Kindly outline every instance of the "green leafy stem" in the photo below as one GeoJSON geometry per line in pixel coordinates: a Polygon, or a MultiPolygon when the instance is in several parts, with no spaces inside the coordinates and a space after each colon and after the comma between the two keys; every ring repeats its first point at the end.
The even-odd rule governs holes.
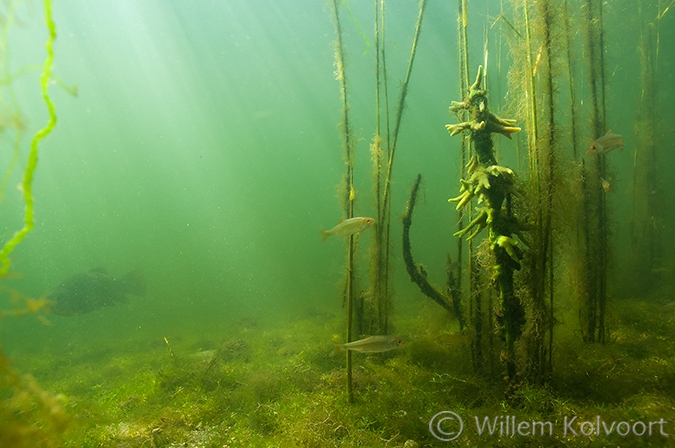
{"type": "Polygon", "coordinates": [[[32,189],[33,176],[38,163],[38,147],[41,140],[51,133],[57,122],[54,105],[48,94],[49,83],[52,76],[53,60],[53,44],[56,38],[56,28],[52,16],[52,5],[51,0],[45,0],[45,19],[49,34],[46,44],[47,57],[44,62],[40,82],[43,98],[47,106],[49,114],[49,119],[46,125],[35,134],[31,142],[27,165],[23,176],[22,187],[25,203],[24,226],[14,234],[12,238],[6,242],[0,251],[0,277],[8,272],[10,265],[9,255],[15,248],[34,227],[34,217],[32,189]]]}

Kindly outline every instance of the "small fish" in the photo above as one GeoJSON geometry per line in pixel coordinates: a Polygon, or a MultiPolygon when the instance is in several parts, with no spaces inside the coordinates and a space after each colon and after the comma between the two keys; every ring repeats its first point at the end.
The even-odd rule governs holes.
{"type": "Polygon", "coordinates": [[[536,76],[541,58],[542,55],[543,45],[541,45],[538,51],[534,65],[533,72],[533,77],[536,76]]]}
{"type": "Polygon", "coordinates": [[[611,189],[611,185],[608,181],[601,177],[600,179],[601,181],[602,188],[605,193],[609,193],[611,189]]]}
{"type": "Polygon", "coordinates": [[[452,272],[456,271],[459,266],[460,266],[460,262],[458,261],[454,261],[456,262],[452,262],[446,265],[446,272],[452,272]]]}
{"type": "Polygon", "coordinates": [[[404,342],[394,336],[381,335],[379,336],[370,336],[360,340],[342,344],[332,340],[332,342],[336,347],[330,356],[334,356],[342,350],[349,350],[364,353],[379,353],[399,348],[397,347],[404,342]]]}
{"type": "Polygon", "coordinates": [[[445,333],[438,336],[435,341],[438,344],[447,347],[455,347],[464,345],[468,343],[471,339],[475,332],[467,331],[452,334],[450,333],[445,333]]]}
{"type": "Polygon", "coordinates": [[[364,217],[355,217],[345,220],[341,220],[339,224],[329,230],[323,231],[319,231],[323,236],[323,242],[325,242],[328,237],[332,235],[343,236],[349,236],[360,232],[375,224],[375,219],[364,217]]]}
{"type": "Polygon", "coordinates": [[[610,130],[603,136],[594,141],[592,145],[588,148],[587,152],[588,154],[597,155],[605,154],[613,150],[618,148],[623,149],[624,145],[624,141],[622,136],[617,134],[613,134],[610,130]]]}
{"type": "Polygon", "coordinates": [[[145,297],[146,289],[142,270],[132,271],[122,277],[117,278],[112,276],[103,268],[97,268],[74,276],[67,279],[47,295],[47,299],[52,302],[51,311],[55,315],[69,316],[85,314],[107,306],[113,305],[118,302],[127,302],[127,294],[145,297]]]}

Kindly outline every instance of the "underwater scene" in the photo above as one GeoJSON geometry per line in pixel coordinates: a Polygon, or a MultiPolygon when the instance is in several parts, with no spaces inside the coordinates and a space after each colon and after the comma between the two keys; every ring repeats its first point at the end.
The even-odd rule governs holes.
{"type": "Polygon", "coordinates": [[[675,447],[675,156],[675,0],[329,0],[111,1],[5,0],[0,7],[0,447],[318,447],[675,447]]]}

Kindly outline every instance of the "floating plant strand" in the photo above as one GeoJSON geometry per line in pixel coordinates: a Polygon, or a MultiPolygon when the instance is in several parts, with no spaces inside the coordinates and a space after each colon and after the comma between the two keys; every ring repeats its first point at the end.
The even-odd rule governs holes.
{"type": "Polygon", "coordinates": [[[32,140],[28,159],[21,186],[24,196],[25,204],[24,227],[15,233],[0,251],[0,276],[6,274],[10,266],[9,255],[14,249],[34,227],[34,200],[32,194],[32,185],[34,173],[38,162],[38,147],[40,142],[51,133],[57,122],[54,105],[48,93],[48,88],[51,77],[54,56],[53,49],[53,44],[56,38],[56,28],[52,18],[52,7],[51,0],[45,0],[45,19],[49,34],[45,45],[47,53],[40,80],[42,96],[47,106],[49,114],[49,119],[46,125],[35,134],[32,140]]]}

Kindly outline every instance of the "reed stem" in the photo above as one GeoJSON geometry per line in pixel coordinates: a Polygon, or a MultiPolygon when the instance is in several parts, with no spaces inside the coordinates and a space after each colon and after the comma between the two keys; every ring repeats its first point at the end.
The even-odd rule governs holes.
{"type": "MultiPolygon", "coordinates": [[[[336,66],[336,75],[340,85],[342,108],[342,127],[345,146],[346,172],[345,182],[346,186],[343,198],[343,204],[348,219],[354,217],[354,200],[355,196],[353,178],[354,159],[353,152],[353,144],[351,138],[349,115],[348,94],[343,46],[342,30],[339,11],[339,0],[332,1],[337,39],[335,52],[336,66]]],[[[346,291],[347,314],[346,335],[346,342],[352,342],[354,287],[354,236],[348,236],[348,246],[346,270],[347,274],[346,291]]],[[[346,349],[347,393],[349,402],[353,403],[352,372],[352,365],[351,352],[346,349]]]]}
{"type": "Polygon", "coordinates": [[[407,68],[405,77],[400,91],[393,133],[390,147],[384,186],[384,194],[382,204],[383,215],[385,218],[387,227],[389,226],[390,214],[390,201],[391,179],[393,164],[398,136],[405,106],[405,102],[411,75],[420,35],[425,8],[428,0],[420,0],[418,17],[415,28],[415,32],[407,68]]]}
{"type": "Polygon", "coordinates": [[[393,135],[389,131],[389,111],[387,85],[387,73],[384,47],[385,15],[385,2],[381,0],[379,11],[375,0],[376,15],[375,13],[376,51],[376,134],[371,147],[374,166],[377,214],[377,227],[375,231],[374,247],[372,256],[371,273],[373,280],[371,295],[375,303],[376,321],[374,330],[378,333],[388,333],[389,298],[388,285],[390,236],[390,211],[391,179],[397,140],[399,132],[414,61],[418,45],[427,0],[420,0],[419,11],[410,56],[405,77],[400,91],[398,106],[395,118],[393,135]],[[386,169],[382,165],[383,157],[381,127],[380,75],[384,84],[385,111],[387,126],[387,136],[386,169]],[[381,26],[378,26],[378,14],[381,20],[381,26]]]}

